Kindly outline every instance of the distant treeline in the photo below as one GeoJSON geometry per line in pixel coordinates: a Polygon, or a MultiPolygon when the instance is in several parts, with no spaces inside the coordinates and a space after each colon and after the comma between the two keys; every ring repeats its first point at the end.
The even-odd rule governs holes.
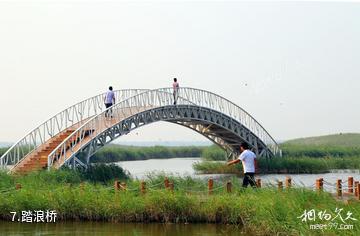
{"type": "MultiPolygon", "coordinates": [[[[283,144],[279,146],[282,151],[283,157],[288,158],[306,157],[315,158],[320,158],[341,157],[360,157],[360,147],[347,147],[341,146],[319,145],[303,145],[287,144],[283,144]]],[[[222,149],[217,146],[213,145],[213,146],[206,148],[202,153],[202,157],[206,160],[226,160],[226,154],[222,149]]]]}
{"type": "Polygon", "coordinates": [[[1,156],[6,152],[8,148],[7,147],[5,148],[0,148],[0,156],[1,156]]]}
{"type": "MultiPolygon", "coordinates": [[[[320,158],[302,157],[298,157],[292,158],[285,157],[281,158],[273,158],[270,160],[263,158],[258,158],[258,172],[262,174],[300,174],[304,173],[309,174],[326,173],[333,169],[360,169],[360,158],[353,157],[341,158],[320,158]]],[[[198,172],[204,174],[242,174],[243,168],[241,164],[231,166],[227,166],[226,163],[222,162],[208,161],[205,160],[200,162],[193,163],[193,168],[198,172]]]]}
{"type": "Polygon", "coordinates": [[[150,147],[123,146],[117,145],[111,145],[101,149],[91,158],[91,162],[95,163],[104,162],[109,163],[107,162],[129,161],[134,160],[159,159],[186,157],[200,157],[206,147],[187,146],[175,147],[154,146],[150,147]]]}
{"type": "Polygon", "coordinates": [[[279,147],[282,149],[283,155],[285,157],[311,157],[315,158],[330,157],[354,157],[356,156],[360,157],[360,147],[356,146],[350,147],[343,146],[323,145],[304,145],[288,144],[284,144],[279,147]]]}
{"type": "MultiPolygon", "coordinates": [[[[323,173],[328,172],[332,169],[360,169],[360,147],[324,145],[294,144],[284,143],[286,144],[279,145],[283,153],[283,158],[273,158],[269,160],[263,158],[259,158],[258,161],[259,172],[263,174],[266,173],[323,173]]],[[[196,171],[206,174],[223,173],[231,173],[238,174],[242,173],[242,165],[228,166],[224,163],[214,162],[210,162],[213,161],[226,160],[225,152],[217,146],[212,146],[205,149],[202,154],[203,161],[197,163],[193,166],[196,171]]]]}

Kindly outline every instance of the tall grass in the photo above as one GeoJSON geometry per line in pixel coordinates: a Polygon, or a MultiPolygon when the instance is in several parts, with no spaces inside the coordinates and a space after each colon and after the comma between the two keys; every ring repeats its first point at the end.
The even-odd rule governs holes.
{"type": "MultiPolygon", "coordinates": [[[[234,181],[234,191],[227,194],[223,188],[216,191],[210,197],[206,192],[206,182],[189,178],[169,177],[176,184],[174,193],[163,189],[162,184],[165,176],[151,176],[147,182],[148,192],[144,195],[137,191],[140,182],[133,180],[126,180],[129,190],[116,192],[110,184],[80,183],[78,177],[69,177],[69,171],[58,171],[59,177],[55,177],[53,172],[48,172],[25,176],[7,176],[2,172],[1,179],[10,179],[14,182],[21,182],[22,190],[14,190],[8,193],[0,193],[0,217],[9,220],[11,211],[50,209],[58,211],[58,221],[65,220],[98,220],[116,222],[168,222],[179,223],[194,222],[234,224],[238,225],[240,231],[250,234],[275,235],[281,232],[286,235],[293,233],[307,235],[314,232],[309,230],[309,223],[302,223],[298,217],[306,210],[314,209],[334,212],[336,207],[343,208],[344,212],[351,211],[356,219],[360,217],[360,205],[356,203],[345,204],[337,201],[328,193],[318,193],[304,189],[292,189],[280,192],[273,188],[259,189],[240,189],[238,182],[234,181]],[[187,189],[198,190],[191,192],[187,189]]],[[[215,182],[215,187],[224,186],[224,182],[215,182]]],[[[360,230],[356,225],[352,233],[359,234],[360,230]]],[[[325,232],[335,235],[337,231],[330,230],[325,232]]],[[[322,223],[318,221],[311,224],[322,223]]]]}
{"type": "Polygon", "coordinates": [[[203,159],[208,160],[219,161],[226,160],[226,152],[222,149],[216,145],[212,145],[206,148],[202,151],[201,156],[203,159]]]}
{"type": "Polygon", "coordinates": [[[102,184],[106,184],[116,179],[120,179],[124,180],[129,179],[129,174],[120,167],[116,165],[112,164],[107,165],[105,164],[92,164],[89,168],[82,170],[78,171],[66,168],[62,168],[61,170],[41,171],[37,171],[31,172],[25,175],[10,175],[5,172],[1,171],[0,174],[0,189],[5,189],[8,187],[14,186],[15,182],[36,188],[40,188],[50,186],[62,185],[71,184],[78,184],[85,181],[93,183],[102,184]]]}
{"type": "MultiPolygon", "coordinates": [[[[263,158],[258,158],[258,170],[260,174],[281,173],[301,174],[304,173],[309,174],[326,173],[333,169],[360,169],[360,158],[353,157],[343,158],[313,158],[305,157],[289,158],[283,157],[285,158],[273,158],[270,160],[263,158]]],[[[200,162],[196,162],[193,166],[194,170],[200,173],[207,174],[217,174],[221,173],[236,174],[240,174],[243,172],[241,163],[233,166],[227,166],[225,162],[203,161],[200,162]]]]}
{"type": "Polygon", "coordinates": [[[95,154],[92,158],[92,162],[113,162],[135,160],[143,160],[155,158],[160,159],[179,157],[197,157],[201,156],[201,154],[205,147],[164,147],[162,146],[146,147],[124,146],[116,145],[112,145],[105,147],[95,154]]]}
{"type": "MultiPolygon", "coordinates": [[[[298,157],[324,158],[341,157],[360,157],[360,146],[356,147],[335,146],[321,145],[308,145],[286,144],[286,143],[280,145],[283,155],[283,157],[293,158],[298,157]]],[[[214,145],[209,148],[204,149],[202,153],[202,157],[206,160],[226,160],[225,151],[214,145]]]]}

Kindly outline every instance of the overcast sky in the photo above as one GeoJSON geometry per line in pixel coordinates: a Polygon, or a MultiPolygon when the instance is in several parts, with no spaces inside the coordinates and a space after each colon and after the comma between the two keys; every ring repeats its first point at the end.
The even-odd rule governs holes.
{"type": "MultiPolygon", "coordinates": [[[[1,83],[0,102],[1,108],[0,141],[15,141],[57,112],[83,99],[105,91],[110,84],[116,89],[129,88],[153,88],[170,86],[173,77],[179,78],[180,86],[194,87],[212,91],[231,100],[249,112],[278,140],[343,132],[360,132],[360,26],[360,3],[286,2],[167,2],[59,1],[0,1],[0,77],[1,83]]],[[[121,140],[128,141],[204,141],[202,136],[183,127],[164,123],[158,123],[142,128],[121,140]]]]}

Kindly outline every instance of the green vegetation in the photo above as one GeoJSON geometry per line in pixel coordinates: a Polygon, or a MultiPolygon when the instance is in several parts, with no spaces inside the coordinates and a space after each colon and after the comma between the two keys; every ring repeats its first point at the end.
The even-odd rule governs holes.
{"type": "Polygon", "coordinates": [[[313,145],[312,146],[308,145],[302,145],[288,144],[284,143],[280,147],[282,150],[284,158],[285,157],[303,157],[303,156],[315,158],[332,157],[360,157],[360,146],[356,147],[333,146],[327,146],[323,145],[319,146],[313,145]]]}
{"type": "Polygon", "coordinates": [[[342,134],[337,134],[321,136],[302,138],[290,140],[285,142],[284,144],[294,145],[307,146],[325,146],[346,147],[360,147],[360,134],[358,133],[343,133],[345,134],[340,133],[342,134]]]}
{"type": "MultiPolygon", "coordinates": [[[[42,171],[32,172],[24,176],[13,176],[2,173],[2,179],[0,183],[6,182],[4,183],[10,184],[8,183],[14,184],[15,180],[21,183],[26,182],[26,184],[34,185],[35,188],[39,184],[47,182],[49,185],[56,184],[62,184],[66,183],[75,184],[85,181],[96,183],[102,183],[104,184],[115,179],[129,179],[129,174],[120,167],[114,164],[93,164],[87,169],[76,171],[70,169],[64,168],[58,171],[57,170],[51,171],[42,171]],[[11,179],[12,183],[10,181],[11,179]]],[[[7,187],[0,184],[0,189],[7,187]]]]}
{"type": "MultiPolygon", "coordinates": [[[[266,173],[325,173],[332,169],[360,169],[360,134],[341,134],[337,135],[332,135],[299,139],[288,141],[280,145],[283,152],[283,158],[272,158],[270,162],[269,160],[258,158],[259,173],[265,174],[266,173]]],[[[242,173],[242,165],[236,165],[236,168],[226,166],[224,163],[214,162],[208,162],[212,160],[226,160],[225,152],[218,147],[214,146],[207,149],[201,154],[204,161],[194,164],[194,169],[199,172],[208,174],[213,173],[233,173],[238,174],[242,173]]]]}
{"type": "MultiPolygon", "coordinates": [[[[314,222],[302,222],[299,218],[305,210],[312,210],[334,212],[336,207],[343,208],[344,217],[349,210],[356,219],[360,214],[360,204],[353,202],[347,204],[337,201],[328,193],[319,193],[301,188],[286,190],[279,192],[276,188],[248,189],[239,190],[240,184],[236,178],[232,179],[234,188],[231,194],[224,190],[224,182],[215,181],[214,193],[208,196],[205,181],[190,178],[170,177],[170,181],[174,183],[175,189],[173,193],[163,187],[164,176],[149,176],[146,194],[141,194],[139,190],[139,181],[126,179],[128,191],[115,191],[111,182],[105,184],[82,182],[80,175],[70,170],[63,170],[55,172],[39,172],[24,176],[10,176],[4,173],[0,173],[1,184],[0,203],[0,217],[5,220],[10,220],[12,211],[51,209],[57,211],[57,221],[74,220],[108,221],[113,222],[171,222],[175,223],[192,222],[200,222],[234,224],[238,225],[240,231],[247,234],[275,235],[280,232],[284,235],[293,234],[309,235],[315,232],[309,229],[309,224],[327,223],[318,219],[314,222]],[[22,189],[4,192],[4,188],[12,188],[16,183],[21,183],[22,189]]],[[[355,223],[350,233],[359,234],[360,230],[355,223]]],[[[323,232],[335,235],[339,232],[330,229],[323,232]]]]}
{"type": "Polygon", "coordinates": [[[112,180],[117,179],[128,179],[130,175],[130,174],[125,171],[120,167],[114,164],[108,164],[110,165],[102,164],[93,164],[89,168],[73,173],[75,174],[79,174],[81,180],[83,181],[100,182],[105,183],[112,180]]]}
{"type": "Polygon", "coordinates": [[[8,148],[0,148],[0,156],[1,156],[6,152],[8,148]]]}
{"type": "Polygon", "coordinates": [[[92,162],[96,163],[99,162],[113,162],[124,161],[153,159],[154,158],[159,159],[163,159],[179,157],[197,157],[201,156],[201,154],[205,147],[164,147],[162,146],[146,147],[124,146],[116,145],[110,145],[103,148],[92,157],[92,162]]]}
{"type": "Polygon", "coordinates": [[[350,134],[339,134],[323,136],[303,138],[299,139],[290,140],[281,144],[280,146],[283,151],[283,155],[286,157],[300,157],[304,156],[317,158],[318,157],[360,157],[360,134],[348,133],[350,134]]]}
{"type": "Polygon", "coordinates": [[[201,157],[206,160],[213,161],[221,161],[226,160],[226,152],[218,146],[216,145],[212,145],[209,147],[205,148],[201,154],[201,157]]]}
{"type": "MultiPolygon", "coordinates": [[[[269,161],[263,158],[258,159],[258,168],[259,173],[264,174],[273,174],[271,173],[283,174],[287,173],[294,174],[299,174],[303,173],[310,174],[325,173],[332,169],[360,169],[360,158],[351,157],[347,158],[311,158],[307,157],[289,158],[283,157],[285,158],[274,158],[269,161]]],[[[193,168],[198,172],[204,174],[221,174],[219,173],[235,174],[239,175],[243,172],[241,164],[231,166],[227,166],[225,162],[204,161],[194,163],[193,168]]]]}

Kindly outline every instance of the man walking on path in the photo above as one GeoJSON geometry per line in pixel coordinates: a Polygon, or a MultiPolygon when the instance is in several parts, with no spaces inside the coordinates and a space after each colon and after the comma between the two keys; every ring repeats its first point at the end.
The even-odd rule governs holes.
{"type": "Polygon", "coordinates": [[[238,158],[238,159],[231,161],[226,164],[230,165],[235,164],[241,161],[243,166],[244,174],[243,182],[242,187],[247,187],[249,183],[252,187],[256,187],[256,185],[254,175],[257,171],[257,167],[256,156],[250,149],[249,151],[249,147],[247,143],[241,143],[240,148],[241,153],[238,158]]]}
{"type": "Polygon", "coordinates": [[[174,105],[176,105],[178,96],[179,88],[179,83],[177,82],[177,78],[174,78],[173,87],[173,93],[174,101],[174,105]]]}
{"type": "MultiPolygon", "coordinates": [[[[110,107],[114,104],[115,104],[115,94],[114,94],[112,86],[110,86],[109,89],[106,94],[104,98],[104,103],[106,107],[106,109],[110,107]]],[[[109,109],[109,110],[105,112],[105,117],[109,117],[109,113],[112,118],[112,109],[109,109]]]]}

